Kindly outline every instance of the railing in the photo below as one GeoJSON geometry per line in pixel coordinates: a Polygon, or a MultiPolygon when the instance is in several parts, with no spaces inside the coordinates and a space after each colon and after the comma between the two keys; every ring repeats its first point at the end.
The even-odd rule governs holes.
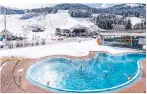
{"type": "Polygon", "coordinates": [[[6,42],[6,44],[5,45],[1,45],[0,48],[0,50],[9,49],[21,48],[28,47],[37,46],[46,45],[58,43],[70,42],[74,42],[81,41],[91,40],[93,38],[73,38],[75,39],[71,38],[73,39],[67,38],[66,39],[60,40],[55,39],[51,39],[39,41],[28,41],[24,40],[14,41],[10,41],[6,42]]]}

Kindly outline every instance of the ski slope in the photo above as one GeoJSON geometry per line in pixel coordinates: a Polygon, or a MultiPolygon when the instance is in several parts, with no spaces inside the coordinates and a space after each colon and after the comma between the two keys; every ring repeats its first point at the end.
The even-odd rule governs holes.
{"type": "MultiPolygon", "coordinates": [[[[66,27],[67,28],[75,25],[80,24],[89,28],[94,29],[91,27],[95,27],[94,30],[100,29],[98,28],[97,28],[95,24],[91,22],[89,18],[74,18],[69,16],[71,15],[69,15],[67,10],[60,10],[55,14],[47,14],[46,16],[42,15],[41,15],[34,17],[33,17],[29,19],[21,19],[19,18],[23,16],[22,14],[20,15],[7,15],[7,30],[15,34],[15,35],[19,35],[22,36],[26,35],[31,37],[34,33],[33,33],[32,32],[33,27],[40,27],[44,29],[45,29],[45,31],[40,33],[35,33],[36,34],[40,36],[41,37],[46,37],[46,35],[52,33],[50,34],[54,34],[56,28],[66,27]]],[[[0,25],[1,23],[0,33],[3,29],[4,31],[4,19],[3,15],[0,15],[0,25]]]]}

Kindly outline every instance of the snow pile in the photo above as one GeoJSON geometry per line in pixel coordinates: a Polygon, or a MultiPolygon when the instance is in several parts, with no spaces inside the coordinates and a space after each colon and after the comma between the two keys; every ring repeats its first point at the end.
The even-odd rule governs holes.
{"type": "Polygon", "coordinates": [[[138,23],[141,23],[144,19],[137,17],[129,17],[125,18],[128,20],[129,18],[131,20],[132,26],[133,26],[138,23]]]}
{"type": "Polygon", "coordinates": [[[7,56],[16,56],[20,57],[37,58],[42,57],[50,55],[55,55],[59,54],[66,55],[79,56],[83,56],[88,55],[89,51],[107,51],[114,54],[117,53],[129,52],[133,52],[134,51],[133,49],[125,48],[117,48],[106,46],[102,46],[98,45],[95,39],[92,40],[84,41],[80,42],[82,43],[76,42],[69,42],[61,43],[51,44],[43,46],[30,47],[22,48],[13,49],[7,50],[1,50],[0,53],[0,57],[7,56]]]}
{"type": "Polygon", "coordinates": [[[146,45],[143,45],[142,49],[143,48],[145,51],[146,49],[146,45]]]}

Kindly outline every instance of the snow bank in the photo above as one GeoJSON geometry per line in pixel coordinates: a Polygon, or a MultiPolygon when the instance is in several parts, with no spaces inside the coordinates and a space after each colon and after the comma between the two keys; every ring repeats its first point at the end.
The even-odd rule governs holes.
{"type": "Polygon", "coordinates": [[[46,56],[51,55],[55,55],[60,54],[76,56],[83,56],[88,55],[89,51],[107,51],[114,54],[117,53],[129,52],[133,52],[134,51],[133,49],[121,48],[117,48],[106,46],[102,46],[98,45],[95,39],[91,40],[85,41],[80,42],[82,43],[77,42],[59,43],[42,46],[30,47],[25,48],[21,48],[6,50],[1,50],[0,53],[0,57],[7,56],[9,57],[10,56],[26,57],[31,58],[37,58],[46,56]]]}
{"type": "Polygon", "coordinates": [[[132,26],[133,26],[138,23],[141,23],[142,19],[143,21],[144,19],[137,17],[129,17],[125,18],[128,20],[129,18],[131,20],[132,26]]]}

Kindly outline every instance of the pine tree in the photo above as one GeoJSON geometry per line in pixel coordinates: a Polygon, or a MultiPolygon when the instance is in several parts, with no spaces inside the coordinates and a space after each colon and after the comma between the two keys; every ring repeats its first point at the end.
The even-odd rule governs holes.
{"type": "Polygon", "coordinates": [[[144,23],[142,21],[141,25],[141,29],[144,29],[144,23]]]}
{"type": "Polygon", "coordinates": [[[144,25],[144,29],[146,29],[146,21],[145,19],[144,25]]]}
{"type": "Polygon", "coordinates": [[[107,23],[107,29],[112,29],[113,27],[111,22],[109,20],[107,23]]]}
{"type": "Polygon", "coordinates": [[[109,25],[109,29],[113,29],[113,25],[111,24],[114,22],[110,22],[109,25]]]}
{"type": "Polygon", "coordinates": [[[132,29],[132,25],[130,20],[129,19],[126,25],[125,24],[125,29],[132,29]]]}
{"type": "Polygon", "coordinates": [[[140,16],[140,13],[138,11],[135,16],[138,17],[140,16]]]}

